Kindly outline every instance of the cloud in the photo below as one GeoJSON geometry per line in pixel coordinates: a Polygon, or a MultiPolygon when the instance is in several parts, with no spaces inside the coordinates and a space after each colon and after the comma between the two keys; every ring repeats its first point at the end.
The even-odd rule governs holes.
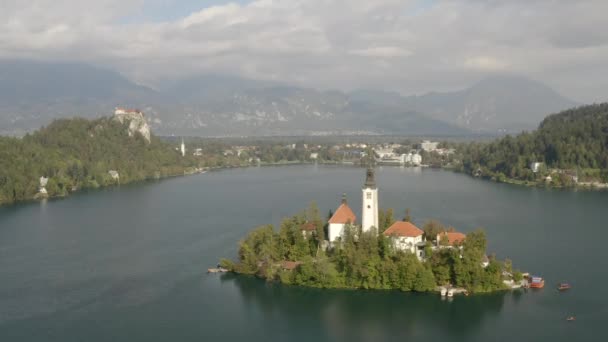
{"type": "Polygon", "coordinates": [[[509,64],[492,57],[484,56],[478,56],[472,57],[466,59],[464,65],[469,68],[478,69],[484,71],[500,71],[506,69],[509,65],[509,64]]]}
{"type": "Polygon", "coordinates": [[[608,22],[603,18],[608,9],[608,2],[601,0],[580,2],[565,0],[517,0],[505,2],[472,0],[429,1],[423,0],[260,0],[247,3],[222,3],[195,11],[180,18],[169,16],[163,20],[129,22],[126,18],[146,11],[147,2],[143,0],[100,0],[93,2],[74,0],[4,0],[0,14],[0,57],[78,60],[117,69],[134,80],[152,84],[166,78],[181,77],[204,72],[224,72],[256,78],[277,79],[309,86],[328,88],[378,87],[412,93],[459,88],[468,85],[486,75],[497,72],[523,74],[549,83],[570,96],[583,101],[602,100],[606,83],[600,75],[608,74],[608,22]],[[589,84],[603,85],[592,89],[589,84]]]}
{"type": "Polygon", "coordinates": [[[412,54],[412,52],[403,48],[398,47],[394,46],[383,46],[379,47],[374,47],[363,49],[354,50],[350,51],[351,54],[360,56],[369,57],[391,58],[392,57],[406,57],[412,54]]]}

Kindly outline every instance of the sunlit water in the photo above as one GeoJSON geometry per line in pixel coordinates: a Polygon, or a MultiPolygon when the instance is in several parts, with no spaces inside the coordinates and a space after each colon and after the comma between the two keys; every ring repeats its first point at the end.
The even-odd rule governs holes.
{"type": "Polygon", "coordinates": [[[399,217],[408,206],[417,224],[434,217],[465,232],[484,226],[489,240],[489,250],[501,258],[510,257],[517,268],[544,276],[548,281],[544,290],[461,297],[449,302],[434,294],[414,294],[391,291],[342,291],[286,287],[247,277],[205,274],[222,257],[234,257],[238,240],[254,226],[269,223],[279,224],[280,218],[297,213],[315,199],[324,214],[338,205],[343,192],[347,193],[351,206],[359,213],[361,187],[365,172],[359,168],[310,166],[238,169],[83,193],[63,199],[0,208],[0,341],[315,341],[338,340],[365,341],[419,340],[430,341],[460,340],[489,341],[502,340],[607,341],[608,299],[608,250],[608,193],[534,189],[487,182],[450,172],[387,167],[377,170],[381,208],[393,208],[399,217]],[[574,286],[568,293],[558,293],[554,285],[565,280],[574,286]],[[576,322],[565,322],[568,315],[576,315],[576,322]]]}

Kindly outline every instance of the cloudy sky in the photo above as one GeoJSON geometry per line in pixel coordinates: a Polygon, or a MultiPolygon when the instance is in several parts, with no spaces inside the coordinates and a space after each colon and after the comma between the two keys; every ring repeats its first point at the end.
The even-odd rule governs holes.
{"type": "Polygon", "coordinates": [[[410,94],[463,88],[488,75],[504,73],[519,74],[547,83],[568,97],[584,102],[608,101],[608,0],[540,0],[266,0],[251,1],[191,0],[0,0],[0,57],[80,61],[115,69],[137,82],[154,86],[164,79],[187,76],[200,72],[229,73],[253,78],[272,79],[324,89],[380,88],[410,94]]]}

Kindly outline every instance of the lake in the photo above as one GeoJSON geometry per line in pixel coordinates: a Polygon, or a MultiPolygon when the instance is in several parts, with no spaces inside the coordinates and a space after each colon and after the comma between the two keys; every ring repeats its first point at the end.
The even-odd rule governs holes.
{"type": "Polygon", "coordinates": [[[344,192],[359,218],[364,170],[359,168],[308,165],[298,166],[235,169],[80,193],[62,199],[0,207],[0,341],[343,341],[390,341],[399,340],[456,341],[533,340],[572,341],[608,340],[608,332],[603,326],[608,316],[608,250],[604,247],[608,241],[608,192],[584,192],[528,188],[479,180],[460,174],[437,170],[391,167],[379,167],[376,172],[381,208],[393,208],[399,219],[408,207],[418,227],[433,217],[466,233],[482,226],[487,231],[488,252],[513,260],[514,267],[546,278],[545,289],[458,297],[449,302],[438,295],[382,291],[325,290],[283,286],[244,276],[206,274],[206,268],[214,266],[221,257],[235,257],[238,241],[255,226],[270,223],[277,225],[283,217],[295,214],[315,200],[323,213],[336,209],[344,192]],[[574,286],[569,292],[559,293],[555,284],[566,281],[574,286]],[[576,315],[576,322],[566,322],[566,316],[576,315]]]}

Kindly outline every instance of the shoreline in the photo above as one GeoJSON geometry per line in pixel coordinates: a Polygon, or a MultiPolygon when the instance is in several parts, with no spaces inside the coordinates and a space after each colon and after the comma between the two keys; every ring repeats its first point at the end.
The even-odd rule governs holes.
{"type": "MultiPolygon", "coordinates": [[[[91,190],[107,188],[117,186],[164,179],[200,174],[210,171],[219,171],[238,168],[305,165],[312,165],[316,164],[323,165],[352,166],[360,167],[356,162],[318,161],[313,162],[309,161],[295,161],[291,162],[284,162],[262,163],[255,165],[230,165],[218,167],[209,167],[197,168],[191,171],[184,170],[184,173],[173,174],[157,177],[152,176],[147,178],[134,180],[124,183],[107,185],[94,188],[79,188],[66,194],[55,195],[51,196],[47,195],[41,197],[39,192],[30,198],[12,202],[4,201],[0,201],[0,207],[5,206],[44,200],[53,199],[67,198],[73,193],[78,193],[84,190],[91,190]]],[[[515,185],[530,188],[551,189],[572,190],[595,191],[608,191],[608,183],[590,182],[580,182],[573,186],[554,186],[543,183],[507,178],[502,181],[496,179],[485,177],[477,177],[466,172],[457,170],[451,167],[435,167],[426,165],[417,167],[447,171],[465,175],[473,178],[491,182],[515,185]]],[[[382,164],[383,167],[415,167],[417,166],[407,166],[386,164],[382,164]]]]}
{"type": "Polygon", "coordinates": [[[218,167],[208,167],[196,168],[190,171],[186,170],[182,173],[173,174],[160,176],[160,177],[151,176],[143,179],[138,179],[122,183],[110,184],[97,187],[78,188],[77,190],[67,192],[66,194],[60,194],[52,195],[37,193],[29,198],[21,200],[8,202],[9,201],[0,201],[0,207],[35,202],[52,199],[59,199],[66,198],[75,193],[81,193],[85,191],[96,190],[115,187],[122,185],[128,185],[146,182],[150,181],[154,181],[205,173],[211,171],[220,171],[238,168],[261,167],[280,166],[303,165],[312,165],[316,164],[329,165],[341,165],[345,166],[357,164],[346,164],[339,162],[323,162],[319,161],[315,162],[303,161],[296,161],[292,162],[285,162],[263,163],[251,165],[229,165],[218,167]]]}
{"type": "MultiPolygon", "coordinates": [[[[404,290],[397,288],[386,288],[388,289],[374,288],[348,287],[326,287],[302,285],[290,284],[286,284],[276,280],[269,280],[266,278],[253,274],[241,273],[231,270],[220,268],[222,271],[215,271],[215,269],[209,269],[204,273],[208,275],[217,274],[221,276],[232,275],[230,276],[249,277],[254,278],[267,283],[275,284],[279,286],[305,288],[309,289],[330,290],[357,291],[375,291],[373,292],[393,291],[403,293],[432,294],[442,294],[442,290],[453,290],[454,296],[459,295],[469,296],[486,295],[501,293],[512,291],[525,290],[525,281],[523,280],[518,284],[515,283],[509,284],[504,280],[504,286],[506,287],[490,291],[481,291],[473,292],[461,287],[449,286],[436,286],[433,290],[424,291],[404,290]]],[[[447,297],[445,296],[441,295],[442,300],[447,297]]]]}
{"type": "Polygon", "coordinates": [[[608,190],[608,183],[592,182],[579,182],[569,186],[559,186],[548,184],[545,182],[520,180],[513,178],[505,178],[501,181],[493,177],[487,177],[477,176],[457,169],[453,167],[449,167],[441,166],[437,167],[433,166],[425,166],[432,169],[438,169],[466,175],[473,178],[496,183],[501,183],[521,186],[531,188],[552,189],[573,190],[596,191],[604,191],[608,190]]]}

